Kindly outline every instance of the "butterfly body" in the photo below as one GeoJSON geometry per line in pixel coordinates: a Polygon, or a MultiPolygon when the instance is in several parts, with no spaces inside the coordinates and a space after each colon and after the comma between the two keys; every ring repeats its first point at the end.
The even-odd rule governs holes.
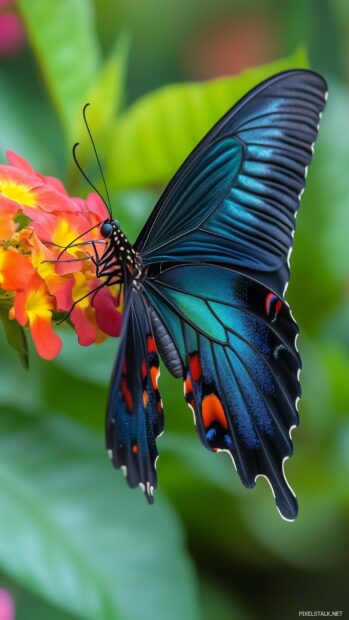
{"type": "Polygon", "coordinates": [[[131,244],[121,229],[118,220],[112,219],[105,221],[101,226],[100,230],[102,237],[107,240],[106,249],[102,257],[98,261],[98,267],[105,267],[97,273],[100,278],[106,275],[105,268],[108,274],[113,273],[116,277],[119,273],[119,283],[124,284],[131,281],[136,282],[140,279],[142,271],[140,260],[131,244]]]}
{"type": "Polygon", "coordinates": [[[244,485],[252,488],[260,475],[268,479],[279,511],[285,519],[293,520],[297,513],[297,500],[284,475],[284,463],[292,454],[291,430],[299,423],[297,406],[300,395],[299,375],[301,363],[296,344],[298,329],[284,296],[289,277],[289,262],[297,211],[327,94],[325,81],[314,72],[294,70],[274,76],[251,91],[219,121],[189,156],[167,187],[133,247],[128,241],[115,220],[104,221],[100,232],[107,242],[106,249],[97,266],[97,272],[110,284],[118,281],[124,285],[124,317],[120,346],[112,377],[107,414],[107,447],[114,466],[122,469],[131,487],[139,485],[151,503],[156,485],[157,438],[164,430],[164,413],[158,385],[160,370],[159,354],[172,374],[183,379],[185,400],[193,411],[196,428],[205,447],[215,452],[224,451],[230,455],[244,485]]]}

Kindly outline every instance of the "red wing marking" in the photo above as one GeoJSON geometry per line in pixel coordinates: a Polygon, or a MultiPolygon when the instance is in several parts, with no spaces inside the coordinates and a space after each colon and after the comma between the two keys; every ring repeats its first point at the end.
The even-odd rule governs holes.
{"type": "Polygon", "coordinates": [[[152,336],[148,335],[147,338],[147,349],[149,353],[157,353],[155,342],[152,336]]]}
{"type": "Polygon", "coordinates": [[[129,412],[132,412],[133,408],[133,402],[132,395],[127,385],[126,380],[123,376],[120,387],[122,396],[126,404],[127,408],[129,412]]]}
{"type": "Polygon", "coordinates": [[[202,377],[202,369],[201,362],[199,354],[196,352],[192,354],[191,353],[189,360],[189,366],[192,380],[195,381],[200,381],[202,377]]]}
{"type": "Polygon", "coordinates": [[[275,313],[273,321],[275,321],[282,307],[282,300],[278,298],[278,296],[271,292],[266,296],[265,303],[266,314],[269,315],[271,312],[273,304],[275,303],[275,313]]]}
{"type": "Polygon", "coordinates": [[[271,309],[271,305],[273,301],[277,299],[277,297],[274,293],[270,292],[267,296],[265,302],[265,304],[266,314],[269,315],[271,309]]]}
{"type": "Polygon", "coordinates": [[[275,318],[276,318],[280,311],[282,307],[282,302],[279,298],[277,302],[276,301],[275,312],[275,318]]]}
{"type": "Polygon", "coordinates": [[[193,392],[193,387],[191,379],[189,375],[189,373],[186,378],[184,383],[185,395],[186,396],[193,392]]]}
{"type": "Polygon", "coordinates": [[[141,368],[142,375],[142,379],[146,379],[145,378],[147,374],[147,365],[146,360],[143,359],[142,361],[141,368]]]}

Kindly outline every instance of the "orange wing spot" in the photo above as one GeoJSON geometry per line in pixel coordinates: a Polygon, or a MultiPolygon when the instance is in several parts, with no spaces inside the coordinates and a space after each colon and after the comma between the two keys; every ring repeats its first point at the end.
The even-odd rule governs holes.
{"type": "Polygon", "coordinates": [[[145,360],[143,360],[141,366],[142,378],[144,379],[146,377],[147,373],[147,364],[145,360]]]}
{"type": "Polygon", "coordinates": [[[162,401],[160,401],[162,400],[158,401],[156,406],[157,410],[158,413],[162,413],[163,411],[162,401]]]}
{"type": "Polygon", "coordinates": [[[133,401],[131,393],[129,389],[125,380],[126,379],[122,379],[120,387],[122,396],[126,404],[127,408],[130,412],[132,412],[133,406],[133,401]]]}
{"type": "Polygon", "coordinates": [[[191,379],[189,375],[188,375],[185,380],[184,384],[185,394],[186,396],[192,392],[193,392],[193,387],[191,379]]]}
{"type": "Polygon", "coordinates": [[[207,428],[215,421],[219,423],[223,428],[227,429],[228,425],[226,417],[220,400],[215,394],[211,394],[203,398],[202,405],[202,417],[205,429],[207,428]]]}
{"type": "Polygon", "coordinates": [[[160,374],[160,370],[159,367],[153,366],[152,366],[150,370],[151,381],[154,391],[158,389],[158,378],[160,374]]]}
{"type": "Polygon", "coordinates": [[[190,355],[189,364],[191,375],[193,381],[198,381],[201,379],[202,375],[202,368],[199,354],[197,352],[190,355]]]}
{"type": "Polygon", "coordinates": [[[135,443],[133,443],[131,447],[132,453],[134,454],[138,454],[139,448],[138,450],[138,445],[135,443]]]}
{"type": "Polygon", "coordinates": [[[154,339],[150,336],[148,336],[147,339],[147,349],[149,353],[157,352],[157,351],[154,339]]]}
{"type": "Polygon", "coordinates": [[[146,408],[148,404],[149,400],[149,398],[148,394],[146,390],[144,390],[143,393],[143,404],[144,408],[146,408]]]}

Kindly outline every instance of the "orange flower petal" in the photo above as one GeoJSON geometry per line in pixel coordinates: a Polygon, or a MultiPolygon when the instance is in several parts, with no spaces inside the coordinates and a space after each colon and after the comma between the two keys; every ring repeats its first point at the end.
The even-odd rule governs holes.
{"type": "Polygon", "coordinates": [[[13,290],[18,291],[27,289],[32,284],[32,280],[36,273],[36,272],[28,257],[14,250],[8,250],[0,254],[0,279],[1,287],[6,290],[13,290]]]}
{"type": "Polygon", "coordinates": [[[37,316],[31,321],[31,334],[38,353],[44,360],[52,360],[58,355],[62,347],[62,343],[58,335],[53,330],[51,324],[51,319],[37,316]]]}
{"type": "Polygon", "coordinates": [[[28,319],[26,311],[26,307],[27,291],[21,291],[17,293],[15,299],[14,306],[10,312],[10,317],[16,319],[19,324],[24,327],[27,323],[28,319]]]}
{"type": "Polygon", "coordinates": [[[16,225],[12,218],[12,214],[0,212],[0,240],[3,241],[10,239],[16,230],[16,225]]]}

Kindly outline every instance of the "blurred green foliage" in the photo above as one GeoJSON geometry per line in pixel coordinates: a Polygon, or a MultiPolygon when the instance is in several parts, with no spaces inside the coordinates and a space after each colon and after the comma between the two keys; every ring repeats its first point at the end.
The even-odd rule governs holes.
{"type": "Polygon", "coordinates": [[[104,411],[108,382],[117,346],[115,339],[83,351],[70,330],[62,327],[63,353],[49,365],[30,352],[30,372],[21,368],[13,351],[3,341],[0,363],[0,584],[14,593],[18,620],[130,620],[147,619],[292,619],[303,609],[346,609],[348,566],[347,556],[349,500],[349,411],[348,248],[349,143],[348,138],[349,95],[346,74],[349,11],[343,0],[300,2],[223,0],[161,3],[157,0],[60,0],[17,0],[17,8],[27,31],[28,43],[20,55],[0,62],[0,131],[1,157],[8,147],[28,158],[43,173],[61,177],[71,192],[85,194],[88,189],[72,165],[70,153],[73,142],[80,141],[80,158],[99,181],[81,118],[81,105],[90,100],[89,118],[106,171],[116,213],[128,235],[134,239],[166,181],[209,126],[249,88],[275,71],[306,64],[304,49],[309,52],[311,67],[324,72],[330,86],[330,95],[298,220],[288,297],[301,328],[300,348],[304,363],[300,429],[294,433],[296,454],[287,464],[287,474],[299,497],[300,514],[295,524],[284,523],[276,512],[268,485],[260,480],[252,493],[241,486],[228,460],[206,452],[198,443],[179,383],[163,371],[160,384],[166,407],[166,435],[160,440],[159,487],[154,508],[147,507],[140,492],[131,492],[107,461],[103,446],[104,411]],[[254,64],[264,66],[224,79],[219,62],[208,70],[205,44],[210,38],[218,48],[227,38],[226,58],[237,54],[242,70],[248,50],[234,47],[239,29],[250,42],[250,23],[260,35],[253,53],[254,64]],[[192,81],[197,77],[218,77],[213,83],[192,81]]]}

